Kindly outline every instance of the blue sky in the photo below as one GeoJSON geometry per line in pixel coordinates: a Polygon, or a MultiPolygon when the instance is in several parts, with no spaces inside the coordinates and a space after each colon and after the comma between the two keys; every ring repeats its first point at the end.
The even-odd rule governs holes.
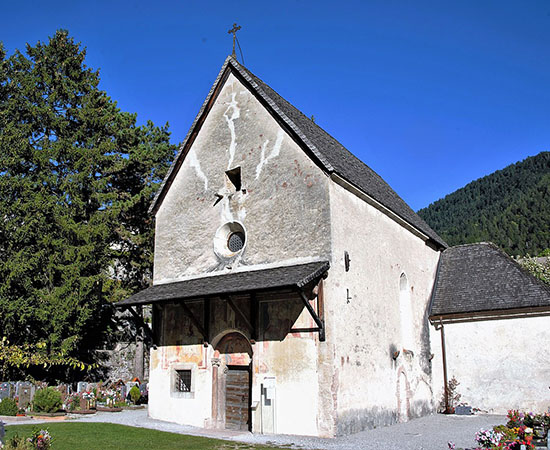
{"type": "Polygon", "coordinates": [[[182,141],[233,43],[227,31],[235,21],[242,26],[239,36],[246,66],[307,115],[314,115],[318,123],[378,173],[416,210],[425,206],[473,180],[530,156],[550,149],[550,0],[374,1],[350,2],[269,1],[95,1],[2,1],[1,38],[10,55],[15,48],[23,49],[26,42],[44,41],[59,28],[64,28],[87,48],[87,65],[100,70],[102,87],[126,111],[138,113],[139,123],[149,119],[159,125],[169,121],[173,143],[182,141]]]}

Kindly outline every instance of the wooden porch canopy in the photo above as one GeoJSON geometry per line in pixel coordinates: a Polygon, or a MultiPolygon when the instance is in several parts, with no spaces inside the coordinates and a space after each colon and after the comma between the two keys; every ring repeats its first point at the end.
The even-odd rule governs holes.
{"type": "MultiPolygon", "coordinates": [[[[244,317],[231,300],[231,295],[244,294],[251,294],[282,289],[289,289],[298,293],[304,305],[317,325],[321,342],[325,339],[324,321],[313,309],[304,291],[304,287],[310,283],[317,281],[326,275],[330,266],[328,261],[319,261],[304,264],[229,273],[207,276],[169,283],[154,285],[116,304],[117,307],[127,309],[139,320],[132,307],[148,304],[177,303],[181,304],[207,342],[209,338],[209,317],[204,317],[202,322],[195,318],[186,305],[186,301],[203,300],[206,304],[212,297],[218,297],[227,300],[238,315],[244,317]]],[[[254,336],[256,329],[255,324],[251,324],[251,331],[254,336]]],[[[205,314],[209,314],[209,308],[205,308],[205,314]]]]}

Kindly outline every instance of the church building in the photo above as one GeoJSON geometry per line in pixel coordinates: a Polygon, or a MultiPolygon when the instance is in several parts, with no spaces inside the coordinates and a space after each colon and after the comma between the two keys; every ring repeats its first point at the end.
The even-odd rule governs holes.
{"type": "MultiPolygon", "coordinates": [[[[118,304],[125,308],[152,303],[155,345],[150,354],[149,413],[153,418],[195,426],[330,437],[391,424],[431,413],[437,409],[447,374],[455,364],[455,358],[448,365],[442,353],[447,347],[453,357],[475,349],[460,349],[439,338],[443,330],[463,326],[470,317],[476,330],[481,318],[505,322],[504,310],[518,320],[526,314],[536,315],[538,338],[550,338],[547,315],[550,311],[550,292],[505,255],[498,255],[517,277],[515,291],[476,290],[478,285],[470,283],[465,271],[475,266],[477,247],[448,249],[447,244],[371,169],[317,125],[229,55],[223,65],[150,209],[156,220],[153,286],[118,304]],[[483,313],[485,299],[498,296],[492,314],[483,313]]],[[[487,263],[476,276],[484,287],[497,249],[480,246],[487,263]]]]}

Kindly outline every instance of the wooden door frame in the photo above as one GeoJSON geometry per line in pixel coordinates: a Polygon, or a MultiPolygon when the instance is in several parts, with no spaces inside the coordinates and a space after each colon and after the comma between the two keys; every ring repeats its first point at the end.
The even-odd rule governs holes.
{"type": "Polygon", "coordinates": [[[240,335],[248,344],[250,359],[249,365],[230,364],[226,364],[223,352],[217,357],[211,358],[212,368],[212,414],[210,426],[220,429],[225,429],[225,408],[226,380],[227,374],[231,367],[240,370],[247,370],[249,373],[249,388],[248,411],[249,417],[248,426],[248,430],[251,431],[253,426],[252,419],[252,403],[253,369],[253,348],[251,343],[247,336],[239,330],[232,329],[220,334],[214,341],[217,344],[213,345],[215,351],[224,338],[232,333],[240,335]]]}
{"type": "MultiPolygon", "coordinates": [[[[247,407],[248,413],[248,420],[247,427],[249,432],[252,432],[252,407],[251,409],[252,403],[252,374],[253,376],[252,366],[253,362],[251,358],[251,361],[249,365],[226,365],[227,371],[234,370],[240,370],[247,371],[249,375],[248,396],[248,403],[247,407]]],[[[224,386],[226,390],[226,385],[224,381],[224,386]]],[[[224,416],[225,419],[225,413],[224,416]]],[[[225,429],[225,423],[224,426],[225,429]]]]}

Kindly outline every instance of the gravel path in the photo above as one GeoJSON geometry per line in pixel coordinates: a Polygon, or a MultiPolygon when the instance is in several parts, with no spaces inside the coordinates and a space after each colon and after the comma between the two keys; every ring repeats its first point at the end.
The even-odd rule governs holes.
{"type": "MultiPolygon", "coordinates": [[[[147,416],[147,410],[125,410],[119,413],[99,412],[93,415],[72,417],[64,421],[95,422],[106,422],[183,434],[195,435],[256,444],[270,444],[302,449],[351,450],[360,449],[371,450],[448,450],[447,442],[452,441],[460,448],[474,447],[474,434],[481,428],[488,428],[505,422],[505,417],[493,415],[459,416],[434,415],[414,420],[409,422],[362,432],[353,435],[331,439],[298,436],[276,435],[263,435],[227,430],[211,430],[176,424],[152,419],[147,416]]],[[[25,418],[1,419],[9,424],[25,424],[50,422],[54,420],[37,420],[25,418]]]]}

